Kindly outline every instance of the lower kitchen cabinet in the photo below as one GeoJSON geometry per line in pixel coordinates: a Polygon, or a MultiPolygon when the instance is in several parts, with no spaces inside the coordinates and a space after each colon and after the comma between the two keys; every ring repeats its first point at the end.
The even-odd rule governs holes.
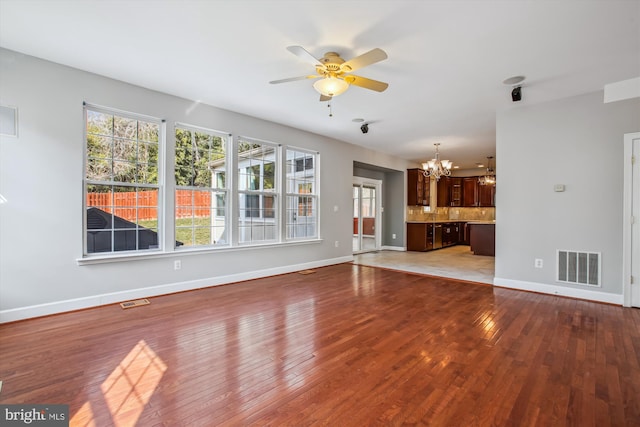
{"type": "Polygon", "coordinates": [[[466,244],[465,239],[465,222],[440,222],[434,223],[420,222],[414,223],[407,223],[407,251],[427,251],[460,244],[466,244]]]}
{"type": "Polygon", "coordinates": [[[425,251],[433,249],[433,223],[407,223],[407,251],[425,251]]]}
{"type": "Polygon", "coordinates": [[[491,223],[470,223],[469,225],[470,245],[471,251],[476,255],[495,256],[495,224],[491,223]]]}

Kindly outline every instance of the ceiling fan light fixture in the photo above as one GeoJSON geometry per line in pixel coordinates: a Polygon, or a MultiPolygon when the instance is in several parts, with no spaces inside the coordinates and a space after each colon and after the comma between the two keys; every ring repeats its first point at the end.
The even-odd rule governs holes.
{"type": "Polygon", "coordinates": [[[316,81],[313,85],[314,89],[322,95],[332,97],[337,96],[345,92],[349,88],[349,84],[343,80],[332,76],[330,76],[316,81]]]}

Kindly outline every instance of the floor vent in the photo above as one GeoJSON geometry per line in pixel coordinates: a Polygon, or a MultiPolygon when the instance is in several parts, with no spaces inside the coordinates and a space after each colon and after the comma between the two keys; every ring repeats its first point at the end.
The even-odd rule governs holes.
{"type": "Polygon", "coordinates": [[[315,270],[301,270],[303,271],[298,271],[299,274],[305,275],[312,274],[316,272],[315,270]]]}
{"type": "Polygon", "coordinates": [[[601,254],[599,253],[562,250],[557,250],[557,281],[561,282],[591,286],[601,286],[601,254]]]}
{"type": "Polygon", "coordinates": [[[144,305],[146,305],[150,304],[149,300],[147,299],[139,299],[137,300],[129,301],[120,303],[120,306],[124,309],[126,309],[144,305]]]}

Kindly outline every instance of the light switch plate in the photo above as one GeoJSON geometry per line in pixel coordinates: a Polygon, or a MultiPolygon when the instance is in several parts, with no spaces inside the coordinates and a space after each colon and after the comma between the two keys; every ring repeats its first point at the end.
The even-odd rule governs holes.
{"type": "Polygon", "coordinates": [[[565,185],[561,184],[555,184],[554,187],[554,191],[557,192],[564,192],[565,190],[565,185]]]}

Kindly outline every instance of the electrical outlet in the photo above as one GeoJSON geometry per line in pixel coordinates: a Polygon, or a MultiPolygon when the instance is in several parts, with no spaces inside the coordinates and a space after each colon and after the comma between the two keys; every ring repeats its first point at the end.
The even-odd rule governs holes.
{"type": "Polygon", "coordinates": [[[339,247],[339,241],[335,241],[334,245],[335,245],[336,248],[339,247]]]}
{"type": "Polygon", "coordinates": [[[181,260],[175,260],[174,263],[174,270],[180,270],[181,268],[181,260]]]}
{"type": "Polygon", "coordinates": [[[535,259],[534,264],[535,268],[543,268],[543,259],[535,259]]]}
{"type": "Polygon", "coordinates": [[[396,233],[392,234],[392,239],[396,239],[396,234],[394,234],[396,233]]]}

